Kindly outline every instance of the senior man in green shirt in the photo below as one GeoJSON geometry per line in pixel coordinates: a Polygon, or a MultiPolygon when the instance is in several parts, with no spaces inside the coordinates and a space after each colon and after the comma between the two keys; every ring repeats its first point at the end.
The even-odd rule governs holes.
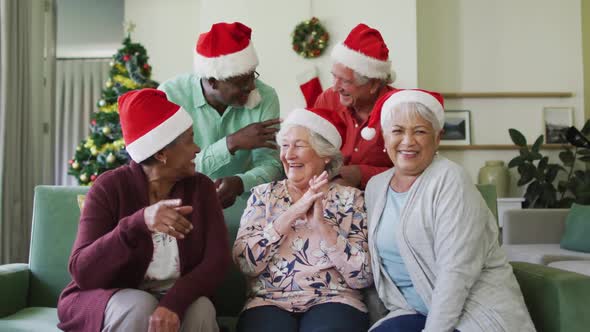
{"type": "Polygon", "coordinates": [[[213,24],[210,31],[200,35],[196,48],[195,73],[181,75],[163,83],[159,88],[167,94],[169,100],[183,107],[192,116],[195,142],[201,149],[196,160],[196,169],[215,180],[218,196],[224,208],[233,205],[237,197],[257,185],[277,180],[283,177],[283,172],[274,141],[280,114],[278,98],[274,89],[258,80],[258,74],[255,70],[258,64],[258,59],[250,39],[251,29],[239,22],[213,24]]]}

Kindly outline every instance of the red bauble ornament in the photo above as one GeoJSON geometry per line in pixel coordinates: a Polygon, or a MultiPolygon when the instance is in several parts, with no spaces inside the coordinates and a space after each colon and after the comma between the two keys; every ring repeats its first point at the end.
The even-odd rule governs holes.
{"type": "Polygon", "coordinates": [[[97,123],[95,119],[94,118],[91,122],[91,126],[92,124],[93,126],[97,124],[95,123],[97,123]]]}
{"type": "Polygon", "coordinates": [[[147,63],[143,65],[143,67],[145,70],[149,70],[150,69],[150,65],[147,63]]]}
{"type": "Polygon", "coordinates": [[[123,60],[126,62],[130,60],[130,56],[127,54],[126,53],[123,57],[123,60]]]}
{"type": "Polygon", "coordinates": [[[91,181],[95,181],[97,177],[97,176],[98,175],[95,174],[91,175],[90,179],[91,181]]]}
{"type": "Polygon", "coordinates": [[[67,162],[71,165],[75,162],[73,161],[75,160],[71,159],[67,162]]]}

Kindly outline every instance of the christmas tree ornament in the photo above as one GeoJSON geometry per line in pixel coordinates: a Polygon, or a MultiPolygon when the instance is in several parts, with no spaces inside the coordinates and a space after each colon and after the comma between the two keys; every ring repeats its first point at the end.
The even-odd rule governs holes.
{"type": "Polygon", "coordinates": [[[100,99],[102,100],[99,100],[98,105],[100,107],[104,107],[106,105],[106,101],[104,99],[100,99]]]}
{"type": "Polygon", "coordinates": [[[77,168],[78,170],[80,166],[78,162],[76,161],[74,161],[71,165],[73,169],[77,170],[77,168]]]}
{"type": "Polygon", "coordinates": [[[109,135],[112,131],[110,127],[106,126],[102,128],[102,133],[106,135],[109,135]]]}
{"type": "Polygon", "coordinates": [[[95,126],[97,122],[96,123],[96,119],[92,119],[94,120],[91,120],[91,125],[94,126],[95,126]]]}
{"type": "Polygon", "coordinates": [[[80,181],[85,183],[86,182],[88,181],[88,177],[87,174],[83,173],[79,176],[80,181]]]}
{"type": "Polygon", "coordinates": [[[98,151],[96,147],[94,146],[93,145],[90,149],[91,153],[93,156],[97,156],[98,155],[98,151]]]}
{"type": "Polygon", "coordinates": [[[130,60],[130,56],[127,54],[125,54],[122,59],[126,62],[130,60]]]}
{"type": "Polygon", "coordinates": [[[107,163],[111,163],[115,162],[116,159],[113,153],[109,153],[106,159],[107,163]]]}
{"type": "Polygon", "coordinates": [[[105,84],[105,85],[107,88],[111,88],[113,85],[112,79],[111,81],[109,78],[105,84]]]}
{"type": "Polygon", "coordinates": [[[98,175],[94,174],[92,176],[91,174],[90,180],[93,182],[96,180],[97,176],[98,175]]]}
{"type": "Polygon", "coordinates": [[[71,159],[69,161],[68,159],[68,164],[71,165],[75,162],[73,161],[75,160],[71,159]]]}
{"type": "Polygon", "coordinates": [[[110,61],[109,64],[110,67],[112,67],[116,64],[115,63],[114,61],[110,61]]]}

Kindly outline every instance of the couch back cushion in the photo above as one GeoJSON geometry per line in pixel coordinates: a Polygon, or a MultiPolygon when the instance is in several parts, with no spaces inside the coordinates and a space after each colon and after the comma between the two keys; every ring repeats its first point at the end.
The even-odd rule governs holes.
{"type": "Polygon", "coordinates": [[[55,307],[60,293],[71,279],[67,269],[68,261],[76,234],[80,213],[77,196],[84,194],[88,191],[88,187],[38,186],[35,191],[29,265],[31,270],[31,275],[29,299],[29,306],[55,307]]]}
{"type": "Polygon", "coordinates": [[[561,247],[565,249],[590,253],[590,205],[580,205],[574,203],[571,208],[566,219],[565,231],[561,240],[561,247]]]}

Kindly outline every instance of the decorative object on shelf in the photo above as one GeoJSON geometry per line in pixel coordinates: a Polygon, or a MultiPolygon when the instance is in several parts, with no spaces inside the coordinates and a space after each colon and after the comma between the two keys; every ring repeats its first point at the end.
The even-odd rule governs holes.
{"type": "Polygon", "coordinates": [[[530,149],[527,145],[525,137],[517,129],[509,129],[510,137],[515,144],[520,147],[519,155],[511,160],[508,165],[509,168],[517,167],[519,175],[518,186],[526,185],[524,208],[568,208],[574,203],[586,205],[590,205],[590,170],[586,166],[590,159],[590,120],[588,120],[581,131],[572,126],[565,133],[566,140],[573,146],[563,145],[563,150],[558,154],[562,165],[550,163],[548,157],[538,152],[545,136],[540,135],[530,149]],[[565,173],[565,180],[558,180],[557,176],[561,172],[565,173]],[[557,180],[557,187],[554,186],[557,180]]]}
{"type": "Polygon", "coordinates": [[[543,107],[543,122],[544,134],[546,138],[546,143],[550,144],[555,143],[567,143],[565,133],[569,127],[573,126],[573,107],[543,107]]]}
{"type": "Polygon", "coordinates": [[[479,170],[478,179],[478,184],[492,184],[496,185],[497,197],[501,198],[509,196],[508,195],[510,180],[508,169],[503,161],[499,160],[491,160],[485,162],[485,166],[484,166],[479,170]]]}
{"type": "Polygon", "coordinates": [[[329,35],[327,31],[316,17],[313,17],[309,20],[303,21],[297,25],[292,34],[292,48],[296,53],[305,58],[315,58],[320,56],[324,52],[328,45],[329,39],[329,35]]]}
{"type": "Polygon", "coordinates": [[[445,115],[444,132],[441,141],[441,145],[467,145],[471,144],[470,112],[467,110],[445,110],[445,115]]]}

